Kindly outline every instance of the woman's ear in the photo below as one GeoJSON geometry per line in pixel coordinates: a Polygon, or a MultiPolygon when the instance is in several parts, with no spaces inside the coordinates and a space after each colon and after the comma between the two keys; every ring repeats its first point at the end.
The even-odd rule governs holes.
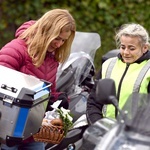
{"type": "Polygon", "coordinates": [[[146,53],[147,52],[149,47],[148,46],[146,43],[143,47],[143,53],[146,53]]]}

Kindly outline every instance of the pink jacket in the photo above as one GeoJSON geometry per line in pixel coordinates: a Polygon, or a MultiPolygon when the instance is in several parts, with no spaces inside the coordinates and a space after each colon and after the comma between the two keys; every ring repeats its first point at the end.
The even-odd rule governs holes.
{"type": "Polygon", "coordinates": [[[38,68],[35,67],[32,63],[32,61],[27,52],[27,46],[24,40],[18,39],[18,36],[23,32],[30,26],[36,22],[34,21],[29,21],[25,23],[18,28],[15,35],[15,39],[6,44],[0,51],[0,65],[2,65],[13,69],[21,72],[27,74],[35,76],[40,79],[43,79],[52,83],[52,87],[51,88],[52,94],[55,98],[54,97],[54,101],[56,100],[59,94],[60,93],[57,93],[55,89],[56,83],[56,74],[58,66],[59,63],[57,62],[52,54],[48,52],[45,59],[43,64],[38,68]]]}
{"type": "MultiPolygon", "coordinates": [[[[56,77],[57,69],[59,64],[55,59],[53,55],[53,54],[48,52],[46,55],[46,57],[43,64],[38,68],[35,67],[32,63],[32,61],[27,52],[27,46],[24,40],[18,39],[18,36],[25,30],[30,26],[36,22],[34,21],[29,21],[20,26],[17,30],[15,35],[15,39],[6,44],[0,51],[0,65],[2,65],[13,69],[21,72],[27,74],[35,76],[40,79],[43,79],[47,81],[52,83],[51,91],[51,95],[53,95],[53,100],[56,101],[60,93],[56,92],[56,88],[55,90],[56,84],[56,77]]],[[[29,137],[29,138],[23,141],[24,143],[33,141],[33,137],[29,137]]]]}

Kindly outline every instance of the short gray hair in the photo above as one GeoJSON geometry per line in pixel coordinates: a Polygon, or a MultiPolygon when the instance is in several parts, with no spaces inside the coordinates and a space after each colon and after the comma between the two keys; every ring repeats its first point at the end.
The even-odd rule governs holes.
{"type": "Polygon", "coordinates": [[[141,39],[141,44],[147,44],[150,48],[150,42],[149,42],[150,40],[149,35],[147,31],[144,27],[139,24],[134,23],[131,23],[127,24],[123,24],[120,29],[116,32],[116,38],[115,36],[117,46],[119,49],[120,45],[120,39],[122,35],[134,37],[139,37],[140,41],[141,39]]]}

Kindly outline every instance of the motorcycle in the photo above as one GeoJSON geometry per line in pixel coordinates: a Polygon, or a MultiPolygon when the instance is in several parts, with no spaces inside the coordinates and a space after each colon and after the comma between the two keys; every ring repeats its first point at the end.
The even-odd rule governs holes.
{"type": "Polygon", "coordinates": [[[58,144],[52,144],[48,143],[46,146],[46,150],[57,150],[70,149],[73,147],[77,150],[80,146],[82,142],[82,136],[84,132],[88,125],[86,119],[86,104],[87,100],[90,90],[94,84],[93,78],[95,73],[94,59],[96,51],[100,46],[100,38],[99,34],[95,33],[80,32],[76,32],[75,38],[72,45],[71,52],[71,53],[68,59],[64,64],[60,64],[58,70],[56,86],[57,91],[64,92],[67,94],[70,100],[69,103],[69,109],[71,113],[73,116],[73,124],[74,122],[73,128],[69,131],[64,139],[58,144]]]}
{"type": "Polygon", "coordinates": [[[118,115],[115,121],[108,118],[104,118],[100,120],[98,120],[95,124],[91,125],[90,130],[88,128],[85,132],[84,136],[85,144],[84,142],[82,150],[86,149],[87,147],[86,143],[88,143],[89,139],[88,135],[90,132],[90,138],[92,135],[95,139],[97,136],[97,141],[89,143],[88,147],[92,145],[92,149],[97,150],[139,150],[143,149],[146,150],[150,149],[150,126],[149,128],[150,118],[149,114],[150,110],[150,94],[148,94],[132,93],[129,97],[123,108],[121,110],[118,106],[118,101],[116,97],[115,84],[113,80],[111,79],[102,79],[98,81],[97,94],[97,100],[104,105],[113,104],[117,111],[118,111],[118,115]],[[107,87],[107,92],[105,89],[106,85],[107,87]],[[93,132],[96,130],[98,133],[93,132]]]}
{"type": "Polygon", "coordinates": [[[112,50],[111,50],[106,53],[102,56],[102,59],[101,63],[102,63],[108,59],[114,57],[115,57],[119,54],[120,50],[118,49],[114,49],[112,50]]]}

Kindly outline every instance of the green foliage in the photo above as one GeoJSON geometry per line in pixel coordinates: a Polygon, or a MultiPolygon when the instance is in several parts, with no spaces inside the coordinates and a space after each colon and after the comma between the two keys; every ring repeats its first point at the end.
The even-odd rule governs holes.
{"type": "Polygon", "coordinates": [[[73,121],[72,123],[73,117],[72,119],[72,114],[70,114],[70,111],[65,109],[61,107],[60,109],[57,109],[58,114],[59,112],[60,118],[61,118],[63,122],[64,133],[65,137],[69,129],[70,130],[73,126],[73,121]]]}
{"type": "Polygon", "coordinates": [[[149,9],[150,5],[150,1],[146,0],[114,0],[116,1],[107,0],[103,1],[99,0],[85,0],[87,1],[67,0],[62,1],[54,0],[18,0],[20,1],[12,0],[0,0],[0,48],[9,41],[14,38],[14,34],[19,25],[28,20],[33,19],[38,19],[42,14],[51,9],[56,8],[64,8],[69,10],[74,17],[76,21],[78,31],[89,32],[96,32],[100,34],[101,38],[101,43],[102,43],[101,47],[97,52],[95,58],[95,65],[98,71],[100,67],[101,61],[101,56],[108,51],[116,48],[114,39],[115,31],[119,26],[125,23],[133,22],[138,23],[142,25],[150,32],[150,24],[149,19],[150,13],[149,9]]]}

